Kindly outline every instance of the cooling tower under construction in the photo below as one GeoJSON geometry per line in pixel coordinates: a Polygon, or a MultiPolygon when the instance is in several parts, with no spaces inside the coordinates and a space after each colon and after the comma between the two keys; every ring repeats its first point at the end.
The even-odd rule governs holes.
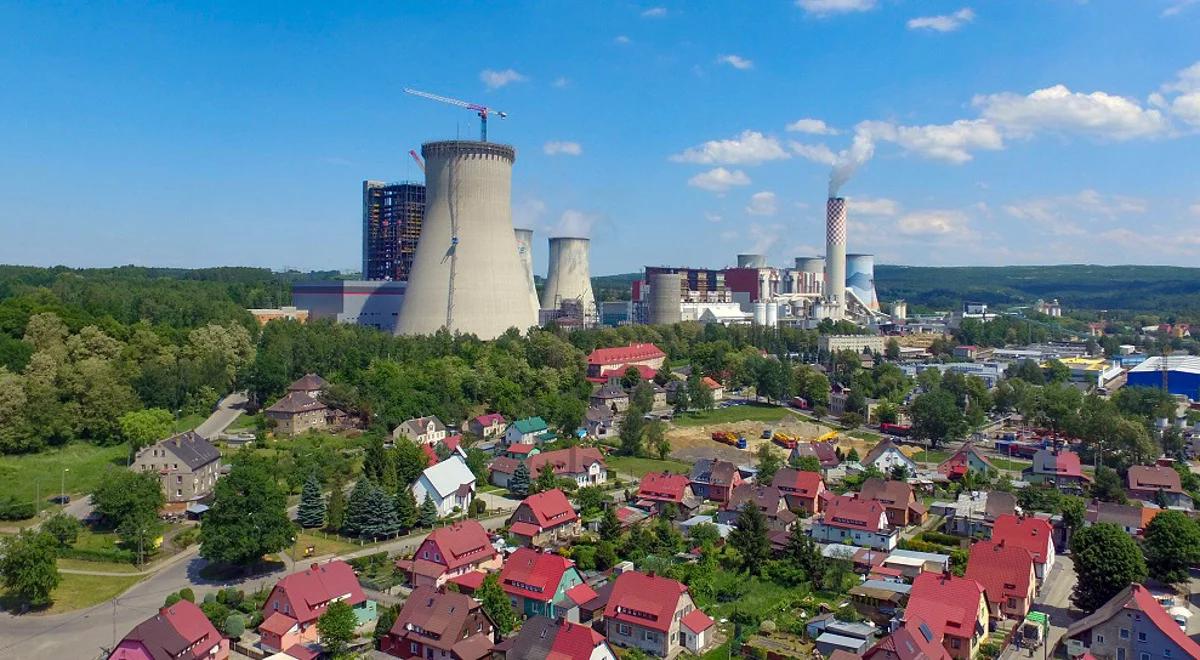
{"type": "Polygon", "coordinates": [[[483,339],[494,339],[513,326],[523,331],[537,324],[537,309],[529,290],[529,278],[521,261],[511,219],[511,174],[516,151],[509,145],[471,141],[442,141],[423,144],[422,153],[426,161],[426,207],[424,221],[396,333],[406,335],[431,334],[443,328],[456,333],[471,333],[483,339]]]}
{"type": "Polygon", "coordinates": [[[737,254],[737,263],[739,268],[763,268],[767,267],[767,260],[765,255],[757,254],[737,254]]]}
{"type": "Polygon", "coordinates": [[[827,242],[825,282],[825,297],[834,302],[834,318],[844,318],[846,306],[845,294],[846,274],[846,257],[847,221],[846,200],[841,197],[832,197],[827,200],[827,242]]]}
{"type": "Polygon", "coordinates": [[[660,325],[677,323],[682,320],[681,295],[682,280],[680,273],[655,273],[650,276],[650,302],[648,318],[649,323],[653,325],[660,325]]]}
{"type": "Polygon", "coordinates": [[[846,259],[846,270],[847,274],[846,285],[858,298],[862,304],[875,311],[879,311],[879,305],[875,290],[874,277],[874,255],[866,254],[847,254],[846,259]]]}
{"type": "Polygon", "coordinates": [[[527,275],[529,293],[534,306],[535,310],[539,308],[539,304],[534,277],[532,251],[533,237],[534,231],[530,229],[515,228],[514,233],[517,243],[518,252],[523,266],[527,275]]]}
{"type": "Polygon", "coordinates": [[[594,318],[596,314],[596,306],[590,279],[589,258],[590,239],[574,237],[554,237],[549,239],[549,262],[547,279],[542,293],[541,309],[560,309],[564,301],[579,301],[585,318],[594,318]]]}

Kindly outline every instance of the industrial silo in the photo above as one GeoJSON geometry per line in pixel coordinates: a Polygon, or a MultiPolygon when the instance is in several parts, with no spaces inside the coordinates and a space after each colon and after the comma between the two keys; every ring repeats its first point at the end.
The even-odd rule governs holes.
{"type": "Polygon", "coordinates": [[[542,293],[541,309],[559,309],[563,302],[574,300],[580,302],[585,318],[595,318],[596,306],[590,278],[589,257],[590,239],[575,237],[554,237],[549,239],[549,259],[547,279],[542,293]]]}
{"type": "Polygon", "coordinates": [[[529,293],[535,309],[539,308],[539,304],[534,277],[532,253],[533,236],[534,232],[532,229],[515,228],[514,233],[517,243],[518,253],[527,274],[529,293]]]}
{"type": "Polygon", "coordinates": [[[765,255],[757,254],[737,254],[737,263],[739,268],[763,268],[767,267],[767,261],[765,255]]]}
{"type": "Polygon", "coordinates": [[[907,318],[907,302],[901,299],[898,299],[892,302],[891,313],[893,320],[903,320],[907,318]]]}
{"type": "Polygon", "coordinates": [[[846,259],[846,285],[859,299],[864,305],[873,310],[878,310],[879,306],[874,283],[874,256],[869,254],[847,254],[846,259]]]}
{"type": "Polygon", "coordinates": [[[762,326],[767,324],[766,303],[761,301],[753,303],[752,312],[754,324],[762,326]]]}
{"type": "Polygon", "coordinates": [[[766,325],[773,328],[778,326],[778,309],[779,305],[775,302],[767,302],[765,312],[766,320],[766,325]]]}
{"type": "Polygon", "coordinates": [[[537,310],[529,291],[528,276],[521,262],[511,219],[511,174],[516,151],[510,146],[496,143],[469,141],[442,141],[423,144],[422,153],[426,161],[426,213],[396,334],[411,335],[431,334],[443,328],[458,333],[471,333],[483,339],[494,339],[513,326],[522,331],[537,324],[537,310]]]}
{"type": "Polygon", "coordinates": [[[681,295],[681,275],[677,273],[655,273],[650,276],[650,301],[648,318],[649,324],[660,325],[677,323],[682,320],[681,295]]]}

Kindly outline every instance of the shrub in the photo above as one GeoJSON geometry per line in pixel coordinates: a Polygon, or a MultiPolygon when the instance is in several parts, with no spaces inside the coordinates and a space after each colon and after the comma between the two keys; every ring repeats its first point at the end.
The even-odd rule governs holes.
{"type": "Polygon", "coordinates": [[[15,496],[9,495],[0,501],[0,520],[16,521],[32,518],[36,512],[35,504],[31,502],[20,501],[15,496]]]}
{"type": "Polygon", "coordinates": [[[231,613],[225,620],[223,628],[224,632],[232,638],[240,638],[245,631],[245,621],[243,617],[240,613],[231,613]]]}
{"type": "Polygon", "coordinates": [[[60,548],[58,553],[60,557],[90,561],[134,564],[138,558],[133,551],[122,549],[85,549],[66,547],[68,548],[60,548]]]}
{"type": "Polygon", "coordinates": [[[45,520],[42,525],[42,529],[52,535],[62,547],[68,547],[73,545],[77,539],[82,527],[81,523],[75,518],[62,513],[58,513],[45,520]]]}
{"type": "Polygon", "coordinates": [[[470,516],[477,517],[483,515],[487,510],[487,503],[481,498],[473,500],[470,506],[470,516]]]}
{"type": "Polygon", "coordinates": [[[189,547],[197,542],[199,538],[200,528],[196,526],[183,531],[174,536],[172,540],[172,544],[181,549],[189,547]]]}
{"type": "Polygon", "coordinates": [[[594,570],[596,567],[596,547],[583,545],[575,547],[571,556],[580,570],[594,570]]]}
{"type": "MultiPolygon", "coordinates": [[[[193,591],[190,587],[183,587],[179,592],[181,598],[190,602],[195,603],[195,595],[193,591]]],[[[205,600],[207,601],[212,594],[206,594],[205,600]]]]}
{"type": "Polygon", "coordinates": [[[169,607],[175,604],[181,600],[180,596],[176,593],[170,593],[166,598],[164,602],[164,607],[169,607]]]}
{"type": "Polygon", "coordinates": [[[924,531],[920,536],[921,540],[946,546],[951,546],[956,547],[960,545],[960,539],[955,536],[934,530],[924,531]]]}

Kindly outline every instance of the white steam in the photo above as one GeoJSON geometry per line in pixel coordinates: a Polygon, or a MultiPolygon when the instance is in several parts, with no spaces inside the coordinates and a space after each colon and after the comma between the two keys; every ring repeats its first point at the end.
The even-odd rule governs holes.
{"type": "Polygon", "coordinates": [[[839,152],[831,168],[828,192],[828,196],[832,198],[837,196],[841,188],[855,173],[860,167],[872,158],[874,151],[874,139],[868,132],[860,128],[856,131],[852,144],[846,149],[839,152]]]}

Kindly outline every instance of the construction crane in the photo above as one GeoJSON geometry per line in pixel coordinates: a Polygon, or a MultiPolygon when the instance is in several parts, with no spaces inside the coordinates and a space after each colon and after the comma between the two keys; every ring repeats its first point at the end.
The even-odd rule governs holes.
{"type": "Polygon", "coordinates": [[[423,173],[425,172],[425,165],[415,150],[410,150],[408,153],[416,163],[423,173]]]}
{"type": "Polygon", "coordinates": [[[465,108],[476,112],[481,121],[480,141],[487,142],[487,123],[489,114],[493,114],[503,119],[507,117],[507,113],[495,110],[485,106],[456,99],[442,96],[409,88],[404,88],[403,92],[413,95],[448,104],[465,108]]]}

